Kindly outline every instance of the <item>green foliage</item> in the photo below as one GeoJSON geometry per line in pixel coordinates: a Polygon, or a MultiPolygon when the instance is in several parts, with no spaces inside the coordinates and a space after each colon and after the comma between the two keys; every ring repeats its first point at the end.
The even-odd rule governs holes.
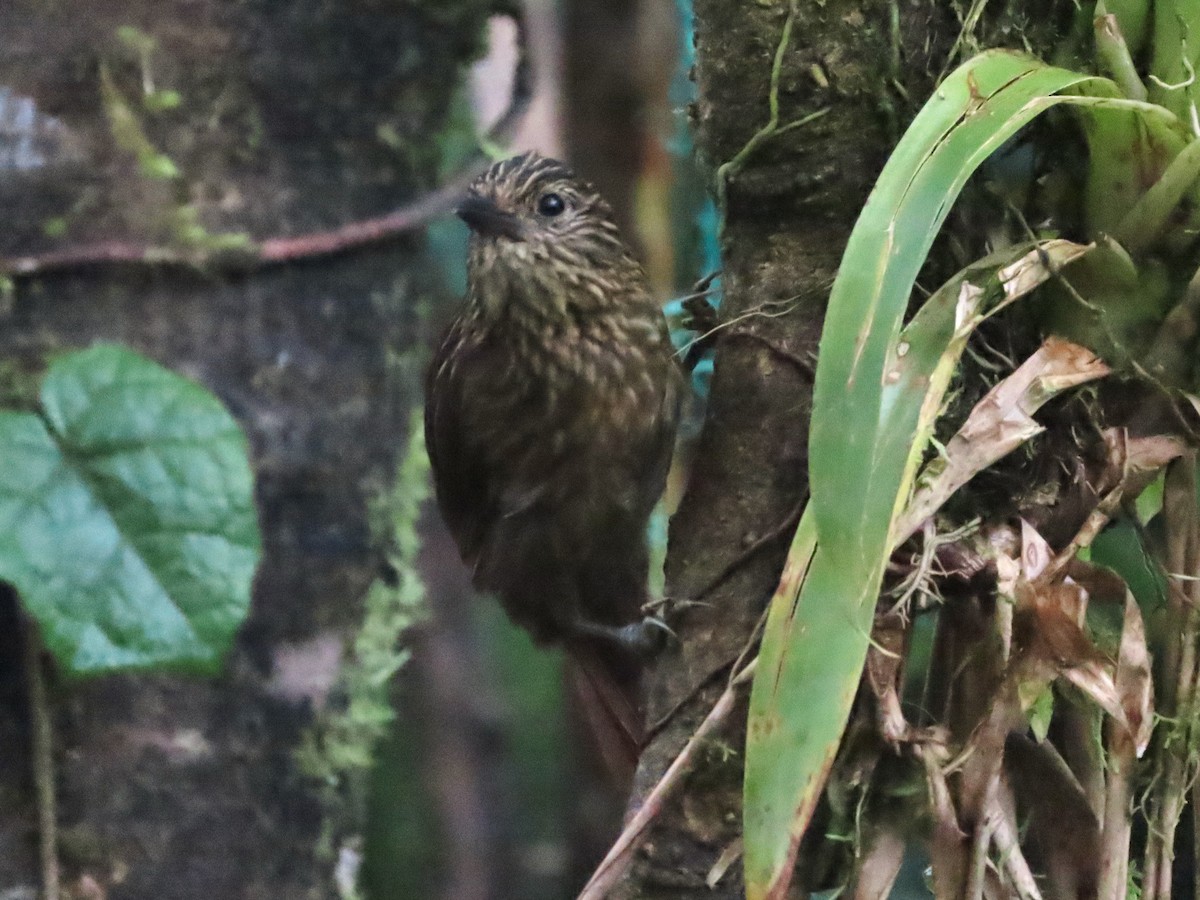
{"type": "Polygon", "coordinates": [[[36,409],[41,380],[15,359],[2,358],[0,362],[0,410],[7,408],[30,410],[36,409]]]}
{"type": "Polygon", "coordinates": [[[37,412],[0,410],[0,578],[12,583],[41,628],[45,643],[68,674],[87,675],[117,670],[171,667],[214,673],[248,609],[260,544],[245,437],[218,400],[201,387],[123,348],[99,346],[56,359],[43,380],[37,412]]]}
{"type": "Polygon", "coordinates": [[[1115,523],[1096,537],[1090,549],[1090,560],[1115,571],[1128,586],[1146,615],[1160,612],[1166,606],[1169,587],[1167,575],[1151,547],[1147,545],[1146,531],[1127,519],[1115,523]]]}
{"type": "Polygon", "coordinates": [[[117,40],[136,57],[141,74],[142,86],[142,106],[147,112],[158,113],[177,108],[182,102],[182,96],[175,90],[156,88],[152,70],[152,57],[159,47],[157,38],[133,26],[127,25],[117,28],[116,33],[117,40]]]}
{"type": "Polygon", "coordinates": [[[136,113],[116,85],[107,67],[102,64],[100,68],[100,79],[101,97],[112,135],[118,146],[136,158],[140,172],[144,177],[155,180],[171,181],[180,177],[179,169],[171,158],[158,150],[148,136],[136,113]]]}
{"type": "MultiPolygon", "coordinates": [[[[972,172],[1033,118],[1056,104],[1071,107],[1087,147],[1087,160],[1070,159],[1069,142],[1057,145],[1056,178],[1079,186],[1078,199],[1047,191],[1038,208],[1057,226],[1094,242],[1090,252],[1049,259],[1038,277],[1037,304],[1045,330],[1081,342],[1115,366],[1177,396],[1200,387],[1196,356],[1200,298],[1194,278],[1200,202],[1200,122],[1195,103],[1195,64],[1200,44],[1200,6],[1168,1],[1152,5],[1118,0],[1096,7],[1096,53],[1115,81],[1045,65],[1029,57],[993,50],[966,62],[939,86],[895,149],[853,231],[832,292],[818,364],[811,441],[812,502],[799,528],[766,625],[750,708],[745,791],[746,892],[750,898],[783,896],[799,838],[807,826],[842,734],[867,653],[884,565],[907,534],[917,469],[930,452],[935,423],[967,338],[992,304],[1008,302],[1032,286],[1001,299],[981,297],[1001,274],[1023,248],[1013,246],[966,270],[931,297],[905,326],[904,321],[915,279],[949,210],[972,172]],[[1149,85],[1142,84],[1134,59],[1150,59],[1149,85]]],[[[1097,537],[1092,558],[1114,569],[1147,611],[1164,605],[1168,579],[1147,543],[1149,528],[1126,521],[1097,537]]],[[[1117,681],[1136,669],[1141,619],[1128,603],[1124,616],[1113,606],[1109,631],[1089,637],[1123,659],[1117,681]]],[[[1044,734],[1054,709],[1048,680],[1021,704],[1039,736],[1044,734]]],[[[1032,168],[1018,197],[1041,189],[1032,168]]],[[[1124,701],[1136,708],[1136,691],[1129,680],[1124,701]]],[[[1162,486],[1152,486],[1142,506],[1151,507],[1162,486]]],[[[1120,838],[1117,812],[1104,826],[1120,838]]],[[[1021,239],[1046,240],[1026,227],[1021,239]]]]}
{"type": "MultiPolygon", "coordinates": [[[[393,574],[389,579],[376,581],[366,595],[364,620],[354,642],[352,659],[343,676],[350,702],[345,715],[371,745],[383,734],[395,715],[389,701],[388,691],[392,676],[410,657],[409,651],[396,645],[402,633],[425,618],[426,612],[424,587],[417,568],[417,557],[420,547],[417,525],[421,506],[429,495],[429,464],[425,449],[422,414],[419,408],[411,415],[409,444],[401,461],[392,490],[377,501],[374,508],[375,532],[383,538],[387,560],[393,574]]],[[[347,763],[368,765],[371,761],[370,756],[348,758],[347,763]]]]}
{"type": "Polygon", "coordinates": [[[115,34],[120,42],[141,56],[146,57],[153,53],[158,47],[157,40],[151,35],[132,25],[125,25],[117,28],[115,34]]]}
{"type": "MultiPolygon", "coordinates": [[[[1168,109],[1182,120],[1195,116],[1195,107],[1200,88],[1196,83],[1195,66],[1200,57],[1200,5],[1191,0],[1155,0],[1149,15],[1152,20],[1150,27],[1152,47],[1149,93],[1150,99],[1168,109]]],[[[1139,6],[1144,17],[1147,4],[1126,0],[1121,6],[1139,6]]]]}
{"type": "MultiPolygon", "coordinates": [[[[142,176],[150,180],[176,182],[182,180],[182,174],[174,160],[154,146],[139,115],[117,86],[106,65],[100,66],[100,87],[103,104],[114,140],[121,149],[133,155],[142,176]]],[[[196,205],[189,203],[182,203],[170,210],[165,223],[175,244],[204,258],[217,254],[250,251],[254,246],[248,235],[239,232],[225,233],[211,233],[200,220],[196,205]]],[[[179,107],[182,98],[176,91],[155,90],[149,76],[149,55],[155,47],[153,38],[134,29],[119,29],[122,41],[138,50],[143,56],[143,107],[152,114],[179,107]]],[[[62,219],[49,221],[43,228],[48,237],[59,236],[66,231],[68,223],[62,219]]]]}
{"type": "Polygon", "coordinates": [[[753,690],[748,733],[744,815],[747,895],[752,898],[771,896],[786,882],[796,847],[813,811],[842,734],[864,662],[884,566],[894,547],[893,520],[902,511],[952,372],[969,334],[984,312],[980,304],[963,306],[959,290],[939,291],[905,330],[902,320],[916,276],[951,205],[972,172],[1011,135],[1058,99],[1053,94],[1086,80],[1087,76],[1043,65],[1031,57],[995,52],[976,57],[951,74],[921,111],[890,158],[852,234],[831,295],[818,363],[810,449],[812,497],[770,611],[753,690]]]}
{"type": "Polygon", "coordinates": [[[156,113],[178,108],[182,102],[182,96],[175,90],[156,90],[145,95],[143,99],[143,106],[149,112],[156,113]]]}
{"type": "MultiPolygon", "coordinates": [[[[348,658],[342,668],[336,691],[345,701],[326,708],[306,734],[296,754],[300,769],[326,786],[331,804],[340,795],[362,812],[370,767],[374,765],[379,744],[386,736],[396,716],[389,699],[393,675],[410,659],[410,650],[399,645],[400,635],[426,617],[424,588],[417,567],[420,540],[416,529],[421,506],[429,494],[428,459],[425,451],[421,409],[411,416],[409,443],[397,469],[393,487],[377,501],[372,512],[374,531],[383,547],[393,576],[373,583],[365,599],[365,613],[348,658]]],[[[322,840],[326,854],[333,855],[335,822],[327,821],[322,840]]],[[[341,889],[344,897],[358,897],[357,888],[350,884],[341,889]]]]}
{"type": "Polygon", "coordinates": [[[197,208],[192,204],[183,204],[173,211],[170,223],[173,239],[181,246],[197,252],[203,257],[216,254],[246,252],[253,250],[253,243],[247,234],[240,232],[210,232],[200,220],[197,208]]]}
{"type": "Polygon", "coordinates": [[[48,219],[42,223],[42,232],[48,238],[56,238],[63,237],[69,229],[69,222],[65,217],[57,216],[48,219]]]}

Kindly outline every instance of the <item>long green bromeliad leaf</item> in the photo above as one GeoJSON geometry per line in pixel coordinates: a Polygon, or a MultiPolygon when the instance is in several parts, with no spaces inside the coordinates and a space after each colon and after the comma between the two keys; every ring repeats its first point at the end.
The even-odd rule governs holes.
{"type": "Polygon", "coordinates": [[[799,840],[809,822],[844,729],[864,661],[884,565],[892,549],[892,521],[906,502],[923,446],[977,310],[964,310],[956,299],[935,325],[908,335],[901,325],[915,278],[948,211],[974,169],[1022,126],[1061,99],[1054,94],[1089,81],[1089,77],[1008,52],[989,52],[972,59],[949,76],[917,116],[886,165],[854,229],[832,292],[820,349],[810,447],[812,500],[793,545],[790,570],[804,569],[802,586],[783,584],[773,599],[752,694],[747,744],[744,821],[746,890],[749,900],[784,897],[799,840]]]}

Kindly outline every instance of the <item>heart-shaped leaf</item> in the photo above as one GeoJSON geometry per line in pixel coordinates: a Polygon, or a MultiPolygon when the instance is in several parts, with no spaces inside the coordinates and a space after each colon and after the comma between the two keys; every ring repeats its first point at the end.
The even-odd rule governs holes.
{"type": "Polygon", "coordinates": [[[203,388],[127,350],[112,346],[100,346],[61,357],[51,365],[42,385],[40,413],[0,411],[0,577],[16,586],[25,606],[40,625],[46,645],[69,674],[94,674],[117,669],[168,667],[214,672],[247,610],[260,544],[245,437],[219,401],[203,388]]]}

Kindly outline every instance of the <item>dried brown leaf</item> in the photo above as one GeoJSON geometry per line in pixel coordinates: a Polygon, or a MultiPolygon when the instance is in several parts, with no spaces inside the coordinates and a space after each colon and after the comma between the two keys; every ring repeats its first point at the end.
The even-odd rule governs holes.
{"type": "Polygon", "coordinates": [[[908,636],[911,625],[911,619],[892,613],[877,618],[872,634],[872,644],[868,651],[866,667],[867,682],[876,700],[876,714],[879,731],[885,740],[894,745],[906,739],[909,732],[909,726],[901,707],[900,692],[908,636]]]}
{"type": "Polygon", "coordinates": [[[1043,574],[1053,557],[1053,552],[1050,546],[1041,536],[1034,527],[1022,519],[1021,526],[1021,579],[1027,582],[1033,582],[1043,574]]]}
{"type": "Polygon", "coordinates": [[[1125,598],[1125,613],[1118,661],[1116,669],[1115,682],[1118,698],[1124,712],[1125,724],[1129,737],[1133,740],[1136,756],[1140,758],[1148,745],[1153,727],[1153,685],[1150,654],[1147,645],[1145,627],[1141,612],[1131,592],[1127,590],[1125,598]]]}
{"type": "Polygon", "coordinates": [[[965,882],[968,845],[966,834],[961,829],[950,789],[943,769],[944,749],[933,744],[917,745],[913,750],[924,765],[929,793],[929,807],[933,820],[932,839],[930,845],[930,858],[936,895],[940,897],[956,896],[965,882]]]}
{"type": "Polygon", "coordinates": [[[1094,245],[1081,245],[1065,240],[1049,240],[1011,264],[1000,269],[998,274],[1008,300],[1016,299],[1028,293],[1050,278],[1064,266],[1088,252],[1094,245]]]}
{"type": "Polygon", "coordinates": [[[1019,610],[1015,626],[1027,659],[1036,659],[1053,665],[1060,675],[1078,688],[1115,719],[1127,725],[1124,709],[1114,679],[1112,662],[1097,649],[1080,624],[1086,605],[1087,594],[1079,584],[1066,580],[1055,584],[1034,586],[1026,584],[1018,593],[1029,593],[1028,606],[1019,610]]]}
{"type": "Polygon", "coordinates": [[[1031,829],[1050,880],[1047,890],[1049,896],[1095,896],[1085,888],[1095,885],[1099,875],[1100,824],[1083,789],[1067,764],[1050,743],[1037,744],[1021,734],[1011,734],[1007,742],[1005,771],[1022,810],[1026,811],[1031,829]]]}
{"type": "Polygon", "coordinates": [[[743,843],[740,837],[726,846],[706,876],[705,883],[710,890],[716,888],[731,866],[741,857],[743,850],[743,843]]]}
{"type": "MultiPolygon", "coordinates": [[[[1014,638],[1022,650],[1023,665],[1048,664],[1126,728],[1130,726],[1114,677],[1115,664],[1097,648],[1084,629],[1089,593],[1082,585],[1071,578],[1056,575],[1068,565],[1060,556],[1047,561],[1050,548],[1033,527],[1024,522],[1022,560],[1025,568],[1016,585],[1016,610],[1014,614],[1014,638]]],[[[1087,572],[1099,584],[1098,566],[1087,569],[1076,566],[1077,571],[1087,572]]]]}
{"type": "MultiPolygon", "coordinates": [[[[1123,437],[1126,480],[1137,475],[1148,475],[1147,483],[1165,465],[1182,454],[1187,449],[1184,441],[1173,435],[1160,434],[1141,437],[1123,437]]],[[[1105,432],[1106,444],[1111,442],[1110,434],[1117,429],[1110,429],[1105,432]]],[[[1126,494],[1136,495],[1140,490],[1129,487],[1126,494]]]]}
{"type": "Polygon", "coordinates": [[[1076,558],[1070,561],[1066,569],[1066,575],[1085,589],[1091,603],[1113,606],[1124,604],[1128,588],[1121,576],[1107,567],[1093,564],[1076,558]]]}
{"type": "Polygon", "coordinates": [[[857,900],[888,900],[904,859],[906,844],[904,835],[890,829],[881,829],[873,837],[864,857],[860,860],[851,891],[842,894],[857,900]]]}
{"type": "Polygon", "coordinates": [[[897,544],[903,542],[955,492],[977,474],[1043,430],[1031,415],[1050,398],[1072,387],[1107,375],[1110,369],[1086,348],[1058,338],[1048,338],[1038,350],[978,402],[957,434],[947,443],[944,456],[935,461],[919,480],[919,485],[907,508],[893,526],[897,544]]]}

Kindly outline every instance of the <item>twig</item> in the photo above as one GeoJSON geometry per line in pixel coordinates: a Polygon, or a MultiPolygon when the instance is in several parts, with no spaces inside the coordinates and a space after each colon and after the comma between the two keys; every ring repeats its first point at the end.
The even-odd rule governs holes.
{"type": "Polygon", "coordinates": [[[651,791],[633,817],[624,829],[579,896],[577,900],[603,900],[629,866],[650,825],[664,806],[666,800],[681,783],[688,772],[700,748],[725,721],[733,710],[739,688],[750,682],[757,665],[757,656],[731,679],[729,684],[712,709],[651,791]]]}
{"type": "Polygon", "coordinates": [[[779,123],[780,114],[779,91],[784,60],[791,40],[791,36],[797,13],[797,0],[792,0],[773,58],[768,93],[769,117],[767,123],[759,129],[735,155],[717,168],[715,175],[717,202],[721,215],[720,229],[723,233],[727,208],[728,182],[742,170],[752,154],[766,141],[783,133],[805,126],[827,114],[831,108],[826,107],[806,115],[781,127],[779,123]]]}
{"type": "Polygon", "coordinates": [[[1095,538],[1103,529],[1120,506],[1124,491],[1123,485],[1119,485],[1100,500],[1078,531],[1064,549],[1055,555],[1038,578],[1039,584],[1048,584],[1057,580],[1077,556],[1080,550],[1089,546],[1095,538]]]}
{"type": "Polygon", "coordinates": [[[212,273],[237,273],[258,270],[304,260],[336,255],[388,240],[420,228],[450,210],[482,168],[476,165],[448,183],[384,216],[351,223],[332,230],[282,238],[270,238],[256,245],[240,249],[213,251],[192,251],[166,247],[152,247],[117,241],[109,241],[35,255],[0,260],[0,275],[30,277],[116,265],[143,265],[164,268],[186,268],[212,273]]]}
{"type": "Polygon", "coordinates": [[[681,707],[696,696],[700,690],[728,667],[733,667],[726,688],[706,717],[647,796],[594,873],[577,900],[602,899],[628,867],[649,826],[661,810],[665,801],[682,781],[689,770],[698,747],[724,722],[732,710],[738,688],[751,681],[758,662],[758,656],[748,659],[759,639],[769,610],[764,610],[736,659],[716,670],[665,715],[650,731],[655,733],[671,720],[681,707]]]}
{"type": "Polygon", "coordinates": [[[998,768],[989,777],[982,802],[983,814],[976,823],[972,836],[968,861],[966,885],[962,896],[968,900],[982,900],[988,861],[988,850],[991,845],[997,817],[999,813],[997,806],[997,794],[1000,776],[998,768]]]}
{"type": "Polygon", "coordinates": [[[483,148],[507,141],[526,111],[533,93],[526,20],[518,4],[505,5],[505,11],[517,25],[517,63],[509,106],[479,143],[480,149],[464,164],[462,172],[445,184],[390,213],[329,230],[289,237],[270,238],[243,248],[206,249],[144,245],[120,241],[106,241],[15,258],[0,258],[0,277],[25,278],[117,265],[194,269],[215,274],[255,271],[288,263],[331,256],[390,240],[418,229],[450,210],[488,161],[483,148]]]}
{"type": "MultiPolygon", "coordinates": [[[[731,669],[735,674],[740,672],[740,666],[755,646],[763,629],[770,606],[764,610],[737,658],[723,664],[712,671],[647,729],[643,745],[647,745],[671,722],[681,709],[691,702],[695,697],[724,672],[731,669]]],[[[801,516],[809,495],[806,489],[796,504],[785,519],[769,532],[756,540],[729,563],[696,596],[691,602],[696,604],[718,587],[759,551],[794,529],[801,516]]]]}
{"type": "Polygon", "coordinates": [[[997,811],[997,816],[993,824],[992,840],[1002,869],[1019,900],[1042,900],[1042,895],[1033,874],[1020,846],[1019,835],[1007,809],[1002,804],[997,811]]]}
{"type": "Polygon", "coordinates": [[[1166,82],[1154,74],[1148,76],[1150,80],[1165,91],[1174,91],[1183,89],[1190,86],[1196,82],[1196,74],[1194,68],[1185,54],[1181,59],[1187,77],[1185,79],[1173,84],[1166,82]]]}
{"type": "Polygon", "coordinates": [[[1122,900],[1128,886],[1128,871],[1132,818],[1132,795],[1136,761],[1136,749],[1133,741],[1120,724],[1110,717],[1104,723],[1106,743],[1109,751],[1106,757],[1105,800],[1101,829],[1100,876],[1097,894],[1100,900],[1122,900]]]}
{"type": "Polygon", "coordinates": [[[782,537],[794,531],[808,500],[809,492],[805,490],[795,505],[781,522],[764,535],[761,536],[744,549],[732,560],[702,589],[691,599],[692,603],[701,601],[722,584],[761,550],[777,541],[782,537]]]}
{"type": "Polygon", "coordinates": [[[750,156],[759,145],[775,134],[779,120],[779,88],[784,58],[789,45],[797,11],[797,0],[792,0],[773,58],[768,93],[769,119],[732,158],[720,165],[715,173],[717,204],[723,219],[727,210],[727,182],[742,169],[750,156]]]}
{"type": "MultiPolygon", "coordinates": [[[[1181,584],[1171,581],[1168,603],[1168,638],[1163,653],[1163,692],[1161,714],[1177,721],[1173,728],[1162,732],[1156,750],[1155,769],[1162,773],[1149,800],[1148,835],[1144,856],[1143,895],[1147,900],[1168,900],[1172,895],[1172,864],[1174,856],[1175,833],[1196,763],[1192,753],[1196,668],[1196,641],[1200,628],[1197,582],[1181,584]]],[[[1187,456],[1169,465],[1164,487],[1163,514],[1168,532],[1167,567],[1172,572],[1194,572],[1200,564],[1200,514],[1196,500],[1196,460],[1187,456]]]]}
{"type": "Polygon", "coordinates": [[[888,611],[888,615],[905,616],[911,599],[919,592],[928,595],[932,593],[927,586],[932,578],[936,553],[939,543],[934,521],[931,516],[922,524],[923,536],[919,561],[897,587],[893,593],[900,595],[888,611]]]}
{"type": "Polygon", "coordinates": [[[944,62],[943,67],[937,79],[938,84],[944,80],[951,66],[969,40],[974,42],[974,31],[986,7],[988,0],[974,0],[965,17],[960,17],[961,29],[944,62]]]}
{"type": "Polygon", "coordinates": [[[652,724],[647,727],[642,747],[648,746],[657,736],[675,717],[686,706],[704,690],[721,676],[732,668],[735,660],[729,660],[713,670],[701,680],[652,724]]]}
{"type": "Polygon", "coordinates": [[[741,330],[730,331],[725,340],[740,338],[751,340],[762,345],[775,355],[794,366],[810,381],[815,380],[815,368],[812,362],[785,348],[765,337],[753,332],[741,330]]]}
{"type": "Polygon", "coordinates": [[[767,318],[778,318],[786,315],[796,308],[793,302],[798,299],[799,294],[786,300],[762,303],[726,321],[716,324],[686,343],[676,350],[676,356],[683,359],[685,367],[694,368],[700,357],[714,344],[717,333],[733,326],[740,322],[760,316],[767,318]],[[779,304],[790,304],[776,312],[765,312],[766,306],[779,304]]]}
{"type": "Polygon", "coordinates": [[[643,747],[648,745],[674,718],[679,712],[720,676],[727,671],[740,672],[742,664],[757,644],[769,612],[769,606],[764,609],[746,642],[736,658],[727,661],[712,671],[681,698],[671,708],[646,730],[643,747]]]}
{"type": "Polygon", "coordinates": [[[39,830],[39,857],[42,889],[41,900],[59,900],[59,874],[57,852],[56,806],[52,724],[47,698],[41,658],[41,643],[35,624],[27,617],[23,623],[24,667],[27,680],[31,727],[31,752],[39,830]]]}

